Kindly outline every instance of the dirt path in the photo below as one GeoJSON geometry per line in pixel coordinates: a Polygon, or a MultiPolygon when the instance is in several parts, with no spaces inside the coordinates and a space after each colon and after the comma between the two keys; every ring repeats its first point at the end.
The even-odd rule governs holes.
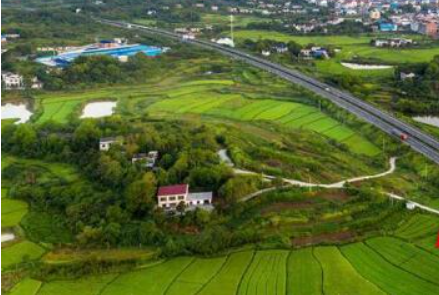
{"type": "MultiPolygon", "coordinates": [[[[284,182],[290,185],[302,187],[310,187],[333,188],[343,188],[346,183],[353,183],[371,179],[383,177],[390,174],[394,172],[396,168],[396,159],[397,158],[393,157],[389,159],[389,166],[390,166],[388,170],[379,174],[356,177],[344,180],[334,183],[330,184],[312,183],[305,182],[297,180],[285,178],[281,178],[284,182]]],[[[235,168],[234,167],[233,171],[237,174],[246,174],[261,175],[263,179],[271,180],[277,178],[272,176],[241,169],[235,168]]]]}
{"type": "MultiPolygon", "coordinates": [[[[286,185],[279,187],[272,187],[259,190],[240,199],[242,203],[262,194],[284,188],[294,186],[314,188],[312,187],[323,188],[343,188],[348,183],[353,183],[371,179],[380,178],[393,173],[396,168],[396,157],[391,157],[389,160],[389,169],[381,173],[351,178],[330,184],[310,183],[292,179],[282,178],[282,179],[286,185]]],[[[427,211],[431,213],[439,215],[439,210],[414,202],[393,193],[384,193],[389,197],[394,199],[411,203],[416,208],[427,211]]],[[[264,180],[269,181],[277,178],[273,176],[237,168],[233,168],[233,171],[237,174],[261,175],[264,180]]],[[[223,149],[218,152],[218,154],[221,160],[231,167],[234,167],[234,164],[227,154],[227,150],[223,149]]]]}

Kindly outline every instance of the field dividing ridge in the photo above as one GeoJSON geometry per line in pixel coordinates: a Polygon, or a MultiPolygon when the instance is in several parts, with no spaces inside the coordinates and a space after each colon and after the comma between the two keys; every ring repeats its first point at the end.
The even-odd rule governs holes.
{"type": "Polygon", "coordinates": [[[257,252],[248,270],[245,274],[240,285],[238,292],[239,295],[268,295],[285,294],[286,270],[285,266],[288,255],[288,251],[280,250],[266,250],[257,252]]]}
{"type": "Polygon", "coordinates": [[[215,277],[199,292],[196,294],[205,295],[233,295],[237,293],[238,287],[241,280],[243,276],[247,269],[247,267],[251,262],[255,254],[251,251],[244,251],[230,254],[228,259],[223,267],[215,277]]]}
{"type": "Polygon", "coordinates": [[[415,276],[410,273],[403,270],[390,263],[369,247],[362,243],[357,243],[341,247],[341,251],[357,271],[361,275],[368,280],[378,286],[388,294],[411,295],[415,294],[430,295],[435,295],[439,294],[439,286],[430,283],[415,276]]]}
{"type": "Polygon", "coordinates": [[[348,294],[354,290],[355,290],[355,294],[362,295],[360,294],[368,295],[375,294],[384,295],[385,293],[376,286],[361,276],[356,271],[340,252],[337,247],[319,247],[314,249],[315,255],[322,265],[324,277],[323,275],[324,294],[348,294]]]}
{"type": "Polygon", "coordinates": [[[322,270],[319,263],[312,254],[313,248],[308,248],[292,251],[291,252],[288,259],[288,269],[287,294],[308,295],[317,295],[322,294],[322,270]]]}

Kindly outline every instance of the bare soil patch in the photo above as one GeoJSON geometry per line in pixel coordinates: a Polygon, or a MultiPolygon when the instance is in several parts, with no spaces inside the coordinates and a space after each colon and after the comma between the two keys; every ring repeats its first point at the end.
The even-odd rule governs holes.
{"type": "Polygon", "coordinates": [[[312,200],[303,200],[305,201],[291,202],[280,202],[271,204],[261,210],[261,214],[263,214],[275,212],[280,212],[285,210],[296,209],[303,209],[310,208],[316,205],[314,201],[312,200]]]}
{"type": "Polygon", "coordinates": [[[354,240],[356,236],[354,232],[348,231],[343,231],[341,232],[325,233],[313,236],[302,237],[296,238],[291,239],[291,244],[292,242],[293,247],[299,247],[315,245],[323,243],[333,243],[346,242],[354,240]]]}

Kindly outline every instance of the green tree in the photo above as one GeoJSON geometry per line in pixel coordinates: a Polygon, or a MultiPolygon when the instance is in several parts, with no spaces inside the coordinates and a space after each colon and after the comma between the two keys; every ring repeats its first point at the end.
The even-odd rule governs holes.
{"type": "Polygon", "coordinates": [[[141,179],[134,182],[130,184],[127,188],[125,192],[125,197],[127,205],[127,209],[132,213],[138,216],[142,216],[146,214],[152,210],[156,204],[155,200],[157,181],[153,173],[147,171],[141,179]]]}
{"type": "Polygon", "coordinates": [[[36,152],[37,147],[38,139],[37,133],[33,126],[26,124],[20,124],[16,129],[13,135],[12,139],[12,143],[18,151],[18,152],[22,153],[26,155],[35,155],[37,151],[36,152]]]}

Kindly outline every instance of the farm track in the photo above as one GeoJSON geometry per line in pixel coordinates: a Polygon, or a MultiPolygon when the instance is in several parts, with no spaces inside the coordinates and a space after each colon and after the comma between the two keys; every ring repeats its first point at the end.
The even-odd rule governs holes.
{"type": "MultiPolygon", "coordinates": [[[[353,183],[382,177],[394,173],[396,166],[396,157],[389,158],[389,169],[381,173],[351,178],[334,183],[328,184],[312,183],[286,178],[282,178],[283,182],[287,184],[287,185],[279,187],[271,187],[259,190],[240,199],[241,202],[245,202],[265,193],[278,190],[286,187],[293,186],[312,188],[316,187],[319,188],[335,189],[340,188],[344,188],[347,183],[353,183]]],[[[439,215],[439,210],[414,202],[393,193],[386,192],[385,194],[390,198],[402,201],[409,201],[416,207],[420,209],[434,214],[439,215]]],[[[267,175],[256,172],[238,168],[233,168],[234,172],[238,174],[257,175],[261,175],[264,180],[271,181],[276,178],[275,176],[267,175]]],[[[227,151],[223,149],[218,152],[220,159],[231,167],[235,166],[227,154],[227,151]]]]}
{"type": "Polygon", "coordinates": [[[236,49],[222,46],[208,41],[200,40],[183,40],[180,35],[161,29],[144,26],[125,22],[101,19],[95,19],[97,22],[121,28],[133,29],[150,34],[157,35],[193,45],[209,50],[213,50],[232,58],[237,59],[276,75],[286,80],[299,85],[329,100],[338,106],[382,130],[384,132],[392,136],[396,137],[403,133],[409,136],[404,142],[417,152],[422,154],[437,164],[439,164],[439,142],[429,134],[423,132],[409,124],[404,122],[385,112],[359,99],[348,93],[331,86],[292,69],[249,54],[236,49]]]}

